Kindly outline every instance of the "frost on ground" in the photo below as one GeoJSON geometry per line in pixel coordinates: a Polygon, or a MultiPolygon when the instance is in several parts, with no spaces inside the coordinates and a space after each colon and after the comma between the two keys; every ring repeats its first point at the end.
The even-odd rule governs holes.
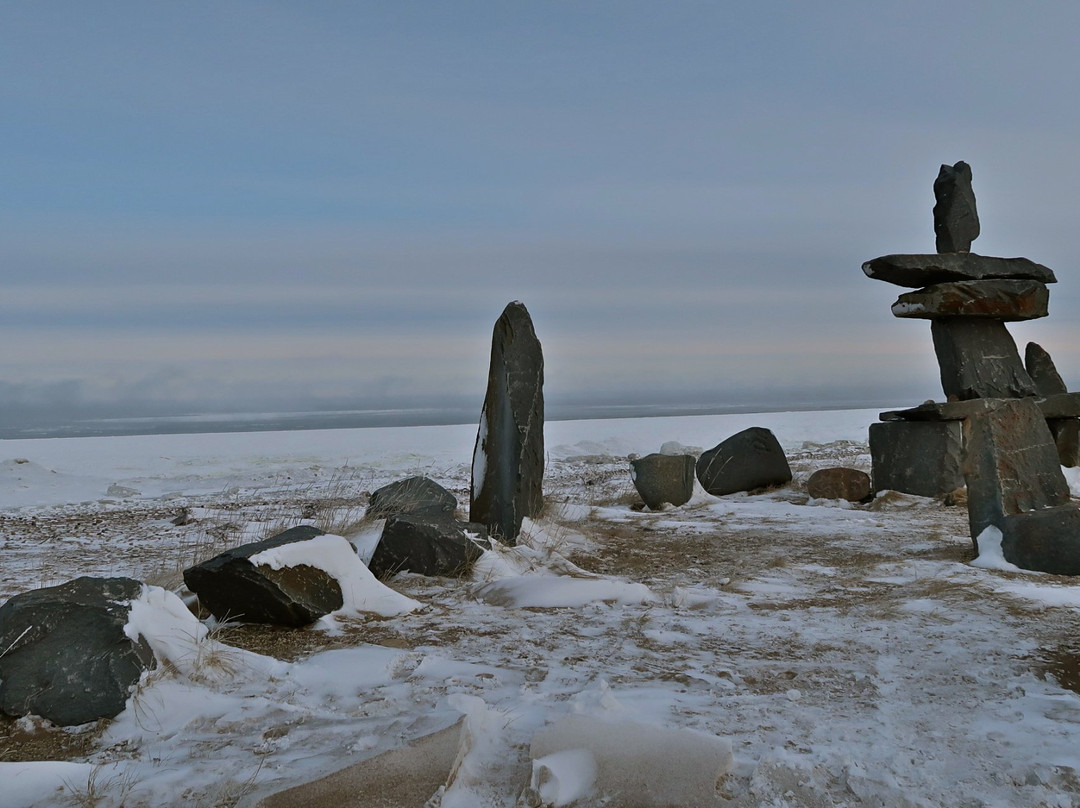
{"type": "MultiPolygon", "coordinates": [[[[808,499],[802,486],[813,469],[837,465],[869,467],[863,437],[874,413],[855,411],[548,424],[547,512],[525,529],[521,545],[486,553],[469,580],[393,577],[389,587],[422,606],[390,617],[354,612],[309,630],[200,625],[153,588],[132,616],[132,629],[156,635],[161,666],[146,676],[117,720],[61,731],[32,718],[0,723],[0,777],[5,805],[243,805],[461,724],[460,747],[431,806],[600,805],[612,789],[610,771],[633,771],[640,783],[608,805],[701,803],[701,782],[674,777],[690,753],[711,755],[692,771],[720,773],[712,803],[739,806],[1080,806],[1080,588],[1069,578],[974,567],[965,509],[924,498],[886,493],[869,506],[808,499]],[[686,507],[653,512],[637,507],[625,454],[655,452],[665,441],[707,447],[751,424],[773,428],[792,461],[794,483],[778,490],[717,498],[699,493],[686,507]]],[[[475,427],[336,432],[0,442],[0,538],[0,597],[85,574],[127,574],[170,589],[185,564],[306,520],[369,549],[379,526],[362,520],[366,492],[411,473],[429,474],[467,503],[475,427]],[[195,521],[179,527],[170,521],[183,507],[195,521]]]]}

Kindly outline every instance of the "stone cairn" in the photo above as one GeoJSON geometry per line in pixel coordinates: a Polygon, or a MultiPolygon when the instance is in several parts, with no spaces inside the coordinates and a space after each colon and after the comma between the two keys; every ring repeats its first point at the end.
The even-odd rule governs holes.
{"type": "Polygon", "coordinates": [[[963,162],[942,166],[934,186],[937,254],[889,255],[866,262],[862,270],[871,278],[918,290],[901,295],[891,309],[896,317],[929,319],[946,402],[929,402],[911,409],[885,413],[869,428],[875,490],[889,489],[933,497],[967,485],[970,529],[978,552],[980,538],[999,540],[1005,559],[1023,568],[1080,575],[1080,510],[1068,504],[1069,492],[1059,465],[1077,466],[1080,395],[1068,393],[1048,354],[1036,344],[1028,345],[1023,363],[1005,323],[1047,316],[1048,284],[1057,281],[1051,269],[1024,258],[996,258],[972,254],[969,247],[980,231],[969,166],[963,162]]]}

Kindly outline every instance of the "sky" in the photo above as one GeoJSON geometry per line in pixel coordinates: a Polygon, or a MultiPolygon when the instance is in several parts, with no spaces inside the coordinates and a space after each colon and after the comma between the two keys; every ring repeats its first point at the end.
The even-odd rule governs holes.
{"type": "Polygon", "coordinates": [[[1021,348],[1031,338],[1050,350],[1070,387],[1080,389],[1080,281],[1074,268],[1080,207],[1080,105],[1075,104],[1080,6],[1074,3],[948,2],[357,2],[85,3],[0,1],[0,421],[23,412],[257,409],[426,405],[483,399],[492,326],[509,300],[526,302],[545,350],[548,401],[911,404],[942,396],[927,322],[893,319],[889,307],[901,289],[865,278],[860,264],[883,253],[934,251],[932,184],[941,163],[970,162],[982,226],[974,252],[1027,257],[1055,269],[1049,318],[1011,328],[1021,348]]]}

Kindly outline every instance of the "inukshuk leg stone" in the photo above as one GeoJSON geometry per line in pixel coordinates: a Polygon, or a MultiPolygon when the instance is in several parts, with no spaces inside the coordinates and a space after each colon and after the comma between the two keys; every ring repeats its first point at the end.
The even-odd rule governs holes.
{"type": "MultiPolygon", "coordinates": [[[[1025,356],[1025,366],[1041,397],[1067,393],[1067,388],[1050,355],[1037,343],[1031,342],[1026,345],[1025,356]]],[[[1058,451],[1061,465],[1068,467],[1080,466],[1080,418],[1048,418],[1047,423],[1054,438],[1058,451]]]]}
{"type": "Polygon", "coordinates": [[[524,518],[535,516],[543,505],[542,486],[544,455],[543,355],[529,314],[523,303],[515,301],[508,305],[494,327],[488,383],[473,457],[470,521],[486,525],[491,536],[507,544],[515,544],[524,518]]]}

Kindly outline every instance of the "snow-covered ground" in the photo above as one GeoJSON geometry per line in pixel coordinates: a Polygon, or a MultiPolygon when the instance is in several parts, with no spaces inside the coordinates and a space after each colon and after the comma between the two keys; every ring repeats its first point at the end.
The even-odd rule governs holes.
{"type": "MultiPolygon", "coordinates": [[[[808,499],[803,484],[814,468],[843,465],[869,469],[864,437],[876,410],[563,422],[546,425],[548,511],[529,526],[521,548],[487,554],[468,581],[400,575],[387,583],[404,598],[354,602],[396,603],[391,617],[358,610],[302,629],[204,629],[160,589],[148,589],[132,620],[169,663],[147,676],[116,721],[61,731],[32,718],[5,724],[0,740],[0,805],[254,805],[267,795],[404,746],[463,721],[452,768],[432,807],[552,803],[601,804],[614,779],[630,789],[608,805],[695,804],[787,806],[878,805],[1080,806],[1080,589],[1066,578],[975,567],[964,507],[888,493],[869,506],[808,499]],[[636,505],[625,456],[655,451],[668,440],[703,449],[750,425],[772,428],[792,460],[795,482],[771,493],[715,498],[700,492],[684,507],[653,513],[636,505]],[[55,761],[22,761],[50,748],[76,750],[55,761]],[[702,798],[702,786],[724,771],[712,798],[702,798]]],[[[408,474],[426,473],[466,502],[475,426],[0,441],[0,598],[81,575],[127,575],[171,589],[192,560],[305,521],[349,538],[365,555],[380,526],[361,519],[367,492],[408,474]],[[170,522],[185,507],[194,521],[179,527],[170,522]]]]}

